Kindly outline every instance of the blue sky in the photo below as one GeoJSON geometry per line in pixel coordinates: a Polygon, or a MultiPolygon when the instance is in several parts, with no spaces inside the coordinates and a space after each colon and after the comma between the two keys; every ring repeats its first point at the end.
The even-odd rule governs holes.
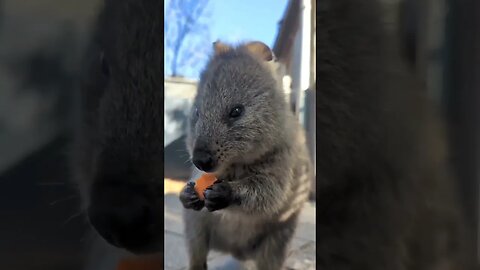
{"type": "MultiPolygon", "coordinates": [[[[272,47],[278,30],[278,23],[281,19],[285,10],[287,4],[287,0],[209,0],[211,16],[209,19],[209,38],[211,43],[218,39],[225,42],[236,43],[249,40],[258,40],[263,42],[272,47]]],[[[207,58],[203,58],[195,69],[184,71],[186,77],[197,78],[199,71],[205,64],[207,58]]],[[[170,67],[166,65],[166,74],[169,74],[170,67]]],[[[165,3],[165,7],[168,8],[168,0],[165,3]]],[[[170,54],[167,50],[165,54],[170,54]]]]}

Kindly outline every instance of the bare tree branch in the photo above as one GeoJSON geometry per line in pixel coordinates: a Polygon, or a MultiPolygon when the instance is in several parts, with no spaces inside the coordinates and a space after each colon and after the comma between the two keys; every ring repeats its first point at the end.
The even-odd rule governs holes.
{"type": "Polygon", "coordinates": [[[171,0],[169,6],[166,10],[165,23],[165,49],[172,57],[168,57],[170,70],[172,76],[184,75],[186,69],[195,67],[199,61],[207,56],[208,50],[202,49],[208,46],[209,40],[207,39],[209,34],[208,21],[210,15],[208,11],[208,0],[171,0]]]}

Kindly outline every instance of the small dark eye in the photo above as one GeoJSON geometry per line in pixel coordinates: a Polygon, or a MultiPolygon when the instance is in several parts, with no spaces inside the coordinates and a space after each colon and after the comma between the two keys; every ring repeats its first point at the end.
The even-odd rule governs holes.
{"type": "Polygon", "coordinates": [[[229,116],[231,118],[237,118],[241,116],[243,112],[243,106],[239,105],[237,106],[236,106],[230,111],[229,116]]]}
{"type": "Polygon", "coordinates": [[[107,61],[106,61],[104,52],[101,52],[100,57],[102,71],[105,76],[109,76],[110,72],[110,71],[107,61]]]}

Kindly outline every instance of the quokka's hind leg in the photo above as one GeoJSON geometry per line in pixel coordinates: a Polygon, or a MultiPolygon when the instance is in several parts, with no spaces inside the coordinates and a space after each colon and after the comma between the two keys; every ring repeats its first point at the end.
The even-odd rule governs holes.
{"type": "Polygon", "coordinates": [[[209,250],[208,245],[208,240],[204,234],[200,233],[199,235],[191,236],[187,237],[187,244],[189,256],[189,270],[208,270],[207,263],[207,258],[209,250]]]}
{"type": "Polygon", "coordinates": [[[207,226],[202,220],[200,212],[193,210],[185,210],[185,228],[186,242],[189,258],[189,270],[207,270],[207,258],[209,250],[208,239],[209,235],[207,226]]]}
{"type": "Polygon", "coordinates": [[[294,227],[287,227],[280,230],[274,232],[270,234],[264,239],[258,248],[255,258],[255,264],[258,270],[281,270],[285,262],[288,250],[288,248],[294,233],[294,227]]]}

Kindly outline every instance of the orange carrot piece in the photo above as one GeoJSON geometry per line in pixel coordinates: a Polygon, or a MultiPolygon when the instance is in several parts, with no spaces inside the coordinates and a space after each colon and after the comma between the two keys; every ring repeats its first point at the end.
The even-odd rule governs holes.
{"type": "Polygon", "coordinates": [[[201,177],[197,179],[194,187],[198,195],[201,200],[204,200],[204,191],[209,187],[213,185],[213,184],[217,179],[214,174],[206,173],[201,176],[201,177]]]}

